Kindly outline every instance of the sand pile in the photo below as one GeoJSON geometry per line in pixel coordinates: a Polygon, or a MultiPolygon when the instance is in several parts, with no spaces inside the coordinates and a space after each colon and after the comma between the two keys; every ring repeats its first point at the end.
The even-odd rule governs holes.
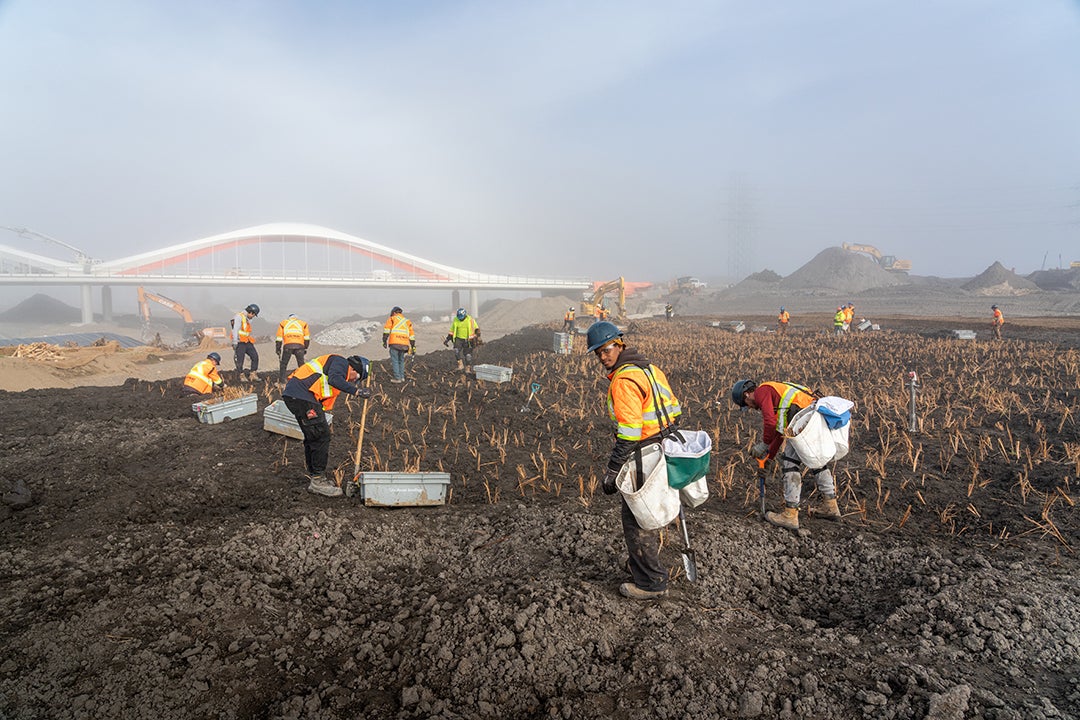
{"type": "Polygon", "coordinates": [[[16,323],[38,323],[49,324],[72,323],[81,321],[81,310],[42,293],[38,293],[0,314],[0,321],[16,323]]]}
{"type": "Polygon", "coordinates": [[[822,251],[807,263],[776,285],[779,290],[800,293],[812,293],[819,290],[823,293],[855,293],[869,289],[910,284],[905,275],[886,271],[870,258],[832,246],[822,251]]]}
{"type": "Polygon", "coordinates": [[[970,281],[964,284],[963,288],[981,295],[1021,295],[1039,290],[1038,285],[1031,281],[1018,275],[1014,272],[1005,268],[999,261],[995,261],[992,265],[970,281]]]}
{"type": "MultiPolygon", "coordinates": [[[[562,322],[566,310],[572,306],[579,312],[579,303],[564,296],[532,298],[519,301],[507,300],[497,300],[491,303],[485,303],[481,310],[478,321],[481,329],[508,330],[515,330],[528,325],[550,322],[562,322]]],[[[613,308],[614,297],[610,300],[605,296],[605,302],[613,308]]]]}

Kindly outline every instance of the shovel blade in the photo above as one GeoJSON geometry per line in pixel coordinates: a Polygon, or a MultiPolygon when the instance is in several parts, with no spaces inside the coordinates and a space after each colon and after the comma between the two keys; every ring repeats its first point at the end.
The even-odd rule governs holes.
{"type": "Polygon", "coordinates": [[[687,579],[691,582],[696,582],[698,576],[696,562],[695,551],[687,549],[682,552],[682,559],[685,572],[687,579]]]}

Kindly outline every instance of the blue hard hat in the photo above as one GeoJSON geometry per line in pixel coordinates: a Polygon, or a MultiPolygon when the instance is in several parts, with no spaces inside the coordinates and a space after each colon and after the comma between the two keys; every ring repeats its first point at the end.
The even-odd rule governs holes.
{"type": "Polygon", "coordinates": [[[456,312],[456,317],[460,320],[464,320],[467,315],[466,309],[462,308],[458,308],[456,312]]]}
{"type": "Polygon", "coordinates": [[[785,307],[783,306],[781,306],[780,309],[781,312],[785,311],[785,307]]]}
{"type": "Polygon", "coordinates": [[[212,352],[207,355],[207,359],[213,360],[220,365],[221,362],[221,358],[219,354],[215,352],[212,352]]]}
{"type": "Polygon", "coordinates": [[[731,398],[734,404],[740,407],[746,407],[745,394],[754,390],[757,386],[755,381],[748,379],[744,379],[736,382],[733,387],[731,393],[731,398]]]}
{"type": "Polygon", "coordinates": [[[360,375],[359,380],[364,380],[368,377],[369,360],[361,356],[351,356],[347,358],[348,364],[360,375]]]}
{"type": "Polygon", "coordinates": [[[607,321],[600,321],[592,324],[588,329],[587,334],[588,352],[593,352],[614,339],[623,337],[623,333],[618,328],[615,324],[607,321]]]}

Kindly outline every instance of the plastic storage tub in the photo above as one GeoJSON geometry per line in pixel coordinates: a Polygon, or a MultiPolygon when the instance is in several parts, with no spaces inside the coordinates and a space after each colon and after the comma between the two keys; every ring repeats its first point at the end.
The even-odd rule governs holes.
{"type": "MultiPolygon", "coordinates": [[[[294,416],[285,404],[283,400],[279,399],[264,409],[264,430],[287,436],[299,440],[303,440],[303,434],[294,416]]],[[[328,424],[332,424],[333,418],[332,413],[325,413],[328,424]]]]}
{"type": "Polygon", "coordinates": [[[511,379],[512,373],[511,368],[492,365],[482,364],[473,366],[473,370],[478,380],[482,380],[500,383],[507,382],[511,379]]]}
{"type": "Polygon", "coordinates": [[[233,400],[214,403],[199,402],[192,405],[193,411],[201,423],[215,424],[256,413],[257,409],[257,394],[249,394],[233,400]]]}
{"type": "Polygon", "coordinates": [[[357,484],[361,498],[366,506],[379,506],[392,507],[444,505],[446,501],[447,488],[451,485],[450,474],[438,472],[404,473],[392,472],[367,472],[360,473],[357,484]]]}

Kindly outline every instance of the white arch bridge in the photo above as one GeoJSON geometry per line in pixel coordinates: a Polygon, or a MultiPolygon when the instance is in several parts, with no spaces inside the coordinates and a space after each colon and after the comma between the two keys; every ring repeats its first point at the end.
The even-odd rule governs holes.
{"type": "Polygon", "coordinates": [[[118,285],[258,287],[428,289],[469,290],[471,312],[477,313],[477,290],[582,291],[592,289],[592,283],[584,278],[550,278],[486,274],[468,271],[424,259],[332,229],[307,224],[275,223],[230,232],[109,261],[97,260],[68,244],[23,228],[5,228],[25,237],[33,236],[62,246],[76,254],[73,261],[62,261],[0,244],[0,285],[76,285],[82,288],[82,322],[93,322],[93,288],[101,287],[103,316],[111,320],[111,287],[118,285]]]}

